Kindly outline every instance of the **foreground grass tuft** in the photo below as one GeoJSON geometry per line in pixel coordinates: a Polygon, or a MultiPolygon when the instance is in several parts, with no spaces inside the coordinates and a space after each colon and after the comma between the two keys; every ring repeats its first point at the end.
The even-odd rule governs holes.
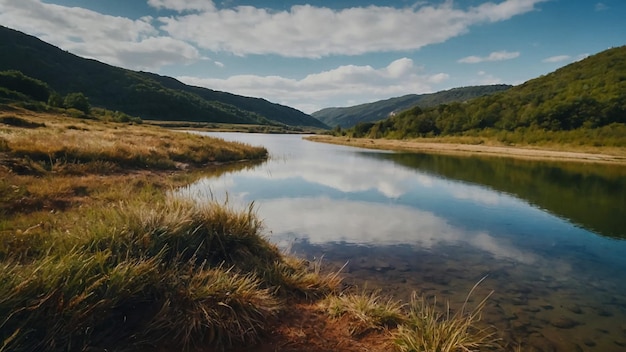
{"type": "Polygon", "coordinates": [[[265,333],[269,319],[278,313],[283,301],[281,293],[295,292],[317,297],[332,289],[319,272],[312,272],[298,261],[286,258],[262,236],[262,226],[252,206],[242,211],[233,210],[225,204],[198,205],[189,200],[171,196],[158,203],[125,203],[86,217],[83,224],[63,233],[54,230],[43,240],[39,237],[21,237],[23,247],[38,249],[13,255],[5,253],[0,274],[0,329],[1,351],[66,350],[81,350],[89,348],[118,348],[122,346],[148,346],[159,344],[190,350],[208,346],[219,348],[249,344],[257,341],[265,333]]]}
{"type": "Polygon", "coordinates": [[[470,292],[465,302],[460,310],[452,314],[449,304],[445,313],[440,313],[434,300],[431,304],[426,298],[413,295],[405,322],[393,333],[394,344],[399,352],[452,352],[477,351],[485,347],[494,347],[497,340],[495,330],[491,327],[478,327],[482,310],[491,294],[486,297],[473,309],[468,312],[467,307],[468,300],[481,279],[470,292]]]}
{"type": "Polygon", "coordinates": [[[352,335],[357,336],[362,335],[373,330],[380,330],[388,328],[394,328],[404,322],[405,318],[402,313],[403,304],[399,301],[384,297],[380,295],[380,291],[374,291],[369,293],[363,292],[359,294],[350,294],[329,296],[320,304],[323,308],[331,317],[336,318],[343,316],[347,316],[350,322],[348,329],[352,335]]]}

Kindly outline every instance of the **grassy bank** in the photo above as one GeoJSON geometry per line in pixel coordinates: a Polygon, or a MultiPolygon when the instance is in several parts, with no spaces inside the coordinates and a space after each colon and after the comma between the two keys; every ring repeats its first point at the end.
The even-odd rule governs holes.
{"type": "Polygon", "coordinates": [[[0,351],[49,351],[97,349],[138,350],[167,346],[185,350],[221,348],[257,343],[288,297],[319,297],[335,289],[339,282],[335,275],[323,276],[304,261],[285,256],[264,238],[262,226],[252,207],[242,210],[232,209],[226,204],[199,204],[169,195],[172,188],[192,181],[220,165],[219,173],[248,165],[241,160],[264,160],[268,154],[265,149],[151,126],[105,122],[53,113],[28,111],[14,106],[3,106],[0,112],[0,267],[0,351]]]}
{"type": "Polygon", "coordinates": [[[227,204],[196,204],[188,200],[169,197],[159,202],[140,200],[120,203],[108,208],[74,213],[76,224],[68,232],[54,226],[46,234],[25,232],[2,235],[0,286],[0,316],[5,317],[0,326],[4,343],[3,351],[67,350],[83,350],[87,348],[129,349],[134,350],[157,346],[176,346],[182,350],[252,344],[259,341],[272,317],[280,311],[284,298],[295,295],[320,296],[336,289],[338,282],[335,276],[324,276],[310,271],[306,262],[287,258],[262,237],[261,223],[252,209],[237,211],[229,208],[227,204]]]}
{"type": "Polygon", "coordinates": [[[464,136],[429,138],[405,139],[401,140],[395,139],[381,139],[340,137],[325,135],[318,135],[305,138],[312,141],[374,149],[457,155],[478,155],[527,159],[551,160],[581,162],[626,164],[626,148],[618,147],[580,146],[553,144],[546,144],[536,145],[532,144],[512,145],[488,138],[464,136]]]}
{"type": "Polygon", "coordinates": [[[57,351],[110,350],[123,351],[174,350],[207,351],[389,351],[420,351],[442,345],[441,351],[458,351],[465,347],[492,346],[496,339],[477,326],[482,305],[468,311],[463,306],[457,313],[439,314],[432,305],[418,299],[406,305],[369,292],[342,292],[338,274],[324,274],[319,265],[286,255],[265,239],[265,230],[252,205],[245,209],[233,209],[226,203],[200,203],[173,195],[171,190],[204,176],[244,168],[267,157],[265,149],[150,126],[97,120],[3,106],[0,110],[0,351],[57,351]],[[456,336],[468,337],[461,345],[448,339],[456,336]],[[430,340],[423,335],[426,330],[438,340],[430,340]]]}

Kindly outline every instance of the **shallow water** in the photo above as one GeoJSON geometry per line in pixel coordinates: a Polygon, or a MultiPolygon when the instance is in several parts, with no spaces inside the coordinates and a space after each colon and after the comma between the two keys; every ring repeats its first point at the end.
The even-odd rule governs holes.
{"type": "Polygon", "coordinates": [[[453,309],[459,308],[474,284],[486,276],[471,298],[475,304],[493,290],[482,319],[495,325],[504,339],[514,345],[521,343],[525,350],[548,351],[626,351],[626,235],[626,167],[583,164],[562,164],[503,159],[396,153],[314,143],[302,140],[301,136],[221,133],[211,135],[267,147],[271,155],[270,161],[255,167],[202,180],[181,191],[197,197],[228,198],[230,203],[242,207],[254,201],[267,229],[270,240],[297,254],[311,259],[323,257],[325,263],[338,268],[347,263],[343,271],[348,282],[370,289],[381,288],[383,292],[405,300],[414,292],[427,296],[436,296],[439,303],[449,301],[453,309]]]}

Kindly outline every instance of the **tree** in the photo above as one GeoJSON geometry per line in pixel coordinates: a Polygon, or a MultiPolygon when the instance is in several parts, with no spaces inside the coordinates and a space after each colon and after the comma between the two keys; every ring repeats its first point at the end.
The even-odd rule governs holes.
{"type": "Polygon", "coordinates": [[[82,93],[71,93],[67,94],[64,100],[63,104],[65,108],[73,108],[81,111],[87,114],[90,112],[91,107],[87,97],[82,93]]]}
{"type": "Polygon", "coordinates": [[[58,93],[53,91],[54,92],[51,92],[47,102],[49,106],[56,107],[63,107],[64,103],[63,97],[58,93]]]}

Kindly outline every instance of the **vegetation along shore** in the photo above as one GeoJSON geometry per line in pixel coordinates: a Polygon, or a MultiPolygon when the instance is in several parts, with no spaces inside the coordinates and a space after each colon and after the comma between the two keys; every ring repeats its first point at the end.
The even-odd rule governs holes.
{"type": "Polygon", "coordinates": [[[306,136],[306,140],[374,149],[444,154],[477,155],[526,159],[553,160],[583,162],[613,163],[626,165],[626,152],[624,148],[581,147],[568,149],[561,146],[544,147],[530,146],[523,146],[519,147],[507,145],[493,141],[485,143],[484,139],[468,138],[447,138],[391,139],[355,138],[324,135],[306,136]]]}
{"type": "MultiPolygon", "coordinates": [[[[141,119],[121,113],[91,107],[87,98],[76,92],[46,103],[26,95],[30,90],[13,91],[5,88],[0,106],[0,260],[0,351],[33,351],[116,350],[120,351],[177,350],[200,351],[363,351],[411,351],[448,346],[449,350],[495,346],[503,347],[496,330],[480,323],[481,302],[442,312],[435,303],[418,296],[406,304],[387,298],[379,292],[356,291],[341,283],[340,272],[324,272],[319,262],[313,263],[285,254],[269,241],[253,204],[244,209],[233,209],[228,203],[200,202],[178,196],[174,190],[201,177],[247,167],[267,159],[266,149],[143,124],[141,119]]],[[[42,82],[14,73],[8,73],[30,88],[47,87],[42,82]]]]}
{"type": "MultiPolygon", "coordinates": [[[[451,101],[434,106],[420,105],[398,112],[390,109],[388,117],[374,121],[364,120],[355,120],[348,126],[337,125],[330,133],[338,138],[315,137],[317,141],[355,145],[363,147],[445,153],[467,153],[495,155],[503,155],[512,157],[624,163],[626,152],[626,81],[623,76],[626,71],[626,46],[609,49],[514,87],[503,87],[497,92],[489,91],[483,95],[463,101],[451,101]]],[[[380,108],[393,109],[394,105],[379,103],[380,108]]],[[[481,91],[474,87],[466,90],[474,93],[481,91]]]]}
{"type": "MultiPolygon", "coordinates": [[[[230,122],[249,132],[303,132],[307,129],[324,129],[326,125],[297,110],[262,101],[186,86],[165,77],[102,66],[96,62],[71,56],[39,41],[0,26],[6,48],[38,52],[28,60],[4,54],[2,64],[13,69],[0,72],[0,351],[172,351],[447,351],[522,350],[501,340],[499,333],[479,319],[488,297],[469,297],[461,307],[451,307],[430,297],[415,296],[408,302],[401,302],[342,283],[340,271],[324,271],[321,262],[311,262],[283,253],[265,237],[268,233],[253,204],[238,210],[229,204],[178,197],[176,189],[203,177],[257,165],[268,158],[267,149],[178,131],[172,128],[221,128],[230,122]],[[49,66],[38,61],[47,55],[61,68],[78,71],[38,71],[49,66]],[[171,121],[146,123],[136,115],[167,118],[171,121]],[[125,90],[93,82],[112,82],[115,76],[125,90]]],[[[333,129],[332,136],[312,136],[311,140],[373,148],[444,153],[458,153],[626,164],[626,128],[625,67],[626,47],[611,49],[516,87],[495,87],[488,96],[425,108],[413,107],[379,121],[368,121],[333,129]]]]}

